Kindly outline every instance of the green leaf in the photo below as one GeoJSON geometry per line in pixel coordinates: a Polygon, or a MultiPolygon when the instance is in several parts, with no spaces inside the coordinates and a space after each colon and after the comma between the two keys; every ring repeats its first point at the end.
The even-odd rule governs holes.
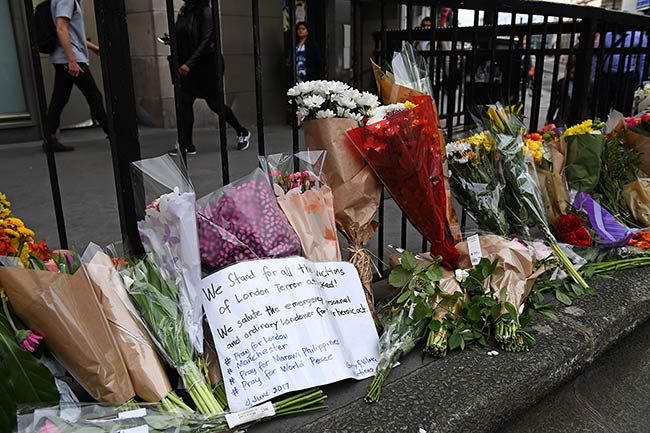
{"type": "Polygon", "coordinates": [[[429,329],[433,331],[434,332],[438,332],[442,328],[442,324],[440,321],[436,320],[432,320],[429,324],[429,329]]]}
{"type": "Polygon", "coordinates": [[[399,304],[404,303],[409,297],[411,293],[410,291],[404,291],[399,297],[396,302],[399,304]]]}
{"type": "Polygon", "coordinates": [[[549,318],[553,319],[557,319],[557,316],[555,312],[551,310],[547,309],[541,309],[536,311],[540,312],[539,313],[549,318]]]}
{"type": "Polygon", "coordinates": [[[414,270],[417,264],[416,260],[412,253],[408,252],[410,251],[406,251],[402,254],[401,259],[401,265],[405,270],[410,271],[414,270]]]}
{"type": "Polygon", "coordinates": [[[423,288],[426,293],[430,295],[435,295],[436,293],[436,284],[434,283],[426,283],[423,288]]]}
{"type": "Polygon", "coordinates": [[[0,431],[12,431],[16,421],[16,409],[18,404],[36,404],[41,403],[56,404],[59,399],[59,395],[52,376],[48,369],[43,365],[31,354],[19,348],[16,342],[12,331],[4,315],[0,314],[0,431]]]}
{"type": "Polygon", "coordinates": [[[432,315],[432,311],[431,310],[426,303],[422,302],[418,302],[417,304],[416,302],[413,312],[413,318],[416,322],[421,320],[432,315]]]}
{"type": "Polygon", "coordinates": [[[464,341],[460,334],[456,333],[453,333],[449,339],[449,348],[450,350],[454,350],[458,349],[461,345],[462,344],[464,344],[464,341]]]}
{"type": "Polygon", "coordinates": [[[572,301],[568,295],[561,289],[557,289],[555,292],[555,296],[557,300],[565,305],[569,306],[572,305],[572,301]]]}
{"type": "Polygon", "coordinates": [[[401,288],[407,285],[410,281],[413,275],[401,266],[398,266],[392,270],[389,277],[389,283],[392,287],[401,288]]]}
{"type": "Polygon", "coordinates": [[[425,273],[426,277],[432,281],[438,281],[442,279],[443,274],[442,270],[439,266],[435,265],[429,268],[425,273]]]}
{"type": "Polygon", "coordinates": [[[514,320],[518,317],[518,313],[516,308],[515,307],[515,306],[510,303],[506,302],[505,304],[505,308],[513,320],[514,320]]]}
{"type": "Polygon", "coordinates": [[[474,304],[469,307],[469,308],[467,312],[467,316],[472,322],[476,322],[480,321],[481,317],[480,309],[479,305],[475,304],[474,304]]]}
{"type": "Polygon", "coordinates": [[[572,284],[571,286],[572,290],[576,297],[580,297],[584,295],[585,292],[584,291],[580,285],[576,284],[572,284]]]}

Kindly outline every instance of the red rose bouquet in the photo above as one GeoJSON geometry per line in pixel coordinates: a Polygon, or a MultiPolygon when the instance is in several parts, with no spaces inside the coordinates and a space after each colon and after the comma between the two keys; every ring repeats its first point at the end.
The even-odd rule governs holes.
{"type": "Polygon", "coordinates": [[[586,222],[574,214],[565,214],[559,216],[555,225],[555,230],[559,240],[562,242],[576,246],[585,247],[591,247],[593,242],[592,237],[586,227],[586,222]]]}
{"type": "Polygon", "coordinates": [[[430,96],[414,98],[415,107],[390,116],[382,121],[348,131],[348,135],[416,229],[432,243],[431,254],[442,256],[446,267],[455,268],[458,256],[454,246],[446,240],[446,197],[443,172],[441,144],[438,132],[438,121],[430,96]]]}

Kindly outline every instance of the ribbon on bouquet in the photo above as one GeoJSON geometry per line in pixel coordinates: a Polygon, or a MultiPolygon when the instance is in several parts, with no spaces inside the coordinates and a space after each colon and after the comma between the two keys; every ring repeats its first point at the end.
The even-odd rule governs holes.
{"type": "Polygon", "coordinates": [[[592,227],[601,239],[601,243],[607,246],[615,246],[625,244],[634,231],[628,227],[622,224],[608,211],[604,208],[587,193],[583,192],[579,192],[576,196],[573,204],[575,208],[586,213],[592,227]]]}

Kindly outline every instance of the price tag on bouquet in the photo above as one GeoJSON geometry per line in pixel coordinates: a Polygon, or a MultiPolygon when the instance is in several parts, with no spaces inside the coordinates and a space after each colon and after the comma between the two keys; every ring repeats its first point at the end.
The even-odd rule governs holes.
{"type": "Polygon", "coordinates": [[[373,375],[379,358],[379,339],[356,268],[346,262],[329,262],[313,263],[301,257],[240,262],[202,279],[202,300],[218,353],[229,405],[231,411],[240,411],[288,392],[301,390],[350,378],[363,379],[373,375]]]}

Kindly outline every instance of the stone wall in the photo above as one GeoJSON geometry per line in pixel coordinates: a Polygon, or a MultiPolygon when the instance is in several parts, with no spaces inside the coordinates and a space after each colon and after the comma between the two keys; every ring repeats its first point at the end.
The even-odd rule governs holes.
{"type": "MultiPolygon", "coordinates": [[[[167,57],[170,48],[157,42],[156,38],[168,32],[165,0],[128,0],[127,13],[138,118],[140,124],[161,127],[175,127],[176,122],[173,90],[167,57]]],[[[227,102],[245,126],[254,125],[256,119],[251,6],[251,1],[233,0],[221,0],[223,49],[226,66],[225,86],[227,102]]],[[[282,41],[281,0],[262,0],[260,4],[260,25],[263,77],[265,123],[281,123],[285,118],[283,67],[284,58],[282,41]]],[[[217,125],[217,118],[202,100],[195,104],[195,127],[217,125]]],[[[183,3],[179,0],[173,0],[177,11],[183,3]]]]}

